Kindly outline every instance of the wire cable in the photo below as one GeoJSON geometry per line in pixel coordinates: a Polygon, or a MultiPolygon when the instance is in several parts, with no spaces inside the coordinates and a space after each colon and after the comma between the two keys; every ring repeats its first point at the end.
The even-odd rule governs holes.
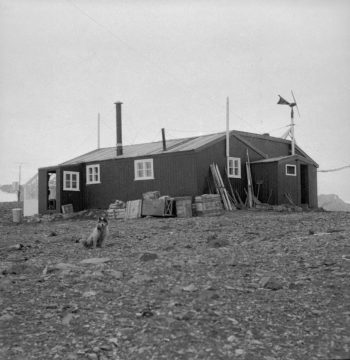
{"type": "Polygon", "coordinates": [[[348,165],[338,168],[331,169],[325,170],[316,170],[319,172],[324,172],[322,173],[330,172],[334,172],[343,170],[347,168],[350,168],[350,165],[348,165]]]}

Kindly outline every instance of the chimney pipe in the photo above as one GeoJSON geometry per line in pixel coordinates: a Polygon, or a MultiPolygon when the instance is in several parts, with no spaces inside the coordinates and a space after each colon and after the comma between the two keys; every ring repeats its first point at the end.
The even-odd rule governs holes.
{"type": "Polygon", "coordinates": [[[122,136],[122,119],[121,108],[122,102],[117,102],[115,103],[116,107],[116,156],[118,156],[123,155],[122,136]]]}
{"type": "Polygon", "coordinates": [[[167,150],[166,145],[165,133],[165,129],[163,128],[161,129],[162,133],[162,137],[163,147],[163,151],[166,151],[167,150]]]}

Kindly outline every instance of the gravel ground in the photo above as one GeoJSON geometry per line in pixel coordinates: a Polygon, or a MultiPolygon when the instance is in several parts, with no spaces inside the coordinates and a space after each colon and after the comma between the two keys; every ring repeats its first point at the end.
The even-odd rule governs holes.
{"type": "Polygon", "coordinates": [[[1,260],[0,285],[0,359],[123,359],[245,359],[249,360],[350,359],[350,213],[308,212],[237,211],[214,217],[172,218],[145,218],[133,220],[115,220],[110,222],[110,235],[103,249],[84,249],[80,241],[88,235],[94,226],[96,220],[85,217],[63,220],[15,224],[11,223],[11,203],[0,209],[0,256],[1,260]]]}

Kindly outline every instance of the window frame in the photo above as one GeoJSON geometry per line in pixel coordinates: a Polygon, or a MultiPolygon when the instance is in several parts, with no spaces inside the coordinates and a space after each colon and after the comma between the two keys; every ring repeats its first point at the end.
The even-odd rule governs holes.
{"type": "Polygon", "coordinates": [[[241,178],[241,158],[235,157],[228,157],[227,160],[227,174],[228,178],[241,178]],[[233,171],[233,173],[231,175],[230,170],[231,168],[233,171]],[[235,169],[237,169],[237,174],[235,174],[235,169]],[[230,162],[231,162],[233,166],[230,166],[230,162]],[[237,162],[237,166],[235,166],[235,162],[237,162]]]}
{"type": "Polygon", "coordinates": [[[86,183],[87,185],[94,184],[99,184],[101,183],[100,170],[100,164],[92,164],[86,166],[86,183]],[[93,171],[97,168],[98,169],[97,173],[96,173],[93,171]],[[92,169],[92,174],[89,174],[89,170],[92,169]],[[90,175],[92,176],[92,180],[90,180],[90,175]],[[95,176],[97,175],[97,180],[95,180],[95,176]]]}
{"type": "Polygon", "coordinates": [[[154,167],[153,158],[149,158],[145,159],[142,159],[134,160],[134,179],[135,181],[146,180],[153,180],[154,178],[154,167]],[[151,175],[147,176],[146,173],[149,169],[145,168],[145,164],[148,163],[152,164],[151,165],[150,169],[151,171],[151,175]],[[139,168],[139,164],[142,164],[142,169],[139,168]],[[140,171],[141,171],[143,175],[140,176],[140,171]]]}
{"type": "Polygon", "coordinates": [[[285,167],[285,175],[288,176],[297,176],[297,169],[296,165],[292,164],[286,164],[285,167]],[[289,173],[288,171],[288,168],[293,168],[294,170],[294,172],[293,173],[289,173]]]}
{"type": "Polygon", "coordinates": [[[75,171],[63,171],[63,190],[66,191],[80,191],[80,173],[75,171]],[[72,186],[73,182],[72,175],[76,175],[76,183],[77,187],[76,188],[72,186]],[[71,176],[70,177],[69,182],[70,182],[69,187],[66,186],[67,180],[67,175],[71,176]]]}

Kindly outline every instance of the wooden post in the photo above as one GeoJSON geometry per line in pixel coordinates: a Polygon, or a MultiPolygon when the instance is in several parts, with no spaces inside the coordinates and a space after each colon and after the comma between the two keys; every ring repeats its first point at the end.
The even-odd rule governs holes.
{"type": "Polygon", "coordinates": [[[291,108],[291,127],[290,132],[291,130],[292,150],[291,148],[292,155],[295,155],[295,144],[294,127],[294,111],[292,106],[291,108]]]}
{"type": "Polygon", "coordinates": [[[97,143],[97,148],[100,149],[100,113],[98,113],[98,133],[97,138],[98,136],[97,143]]]}
{"type": "Polygon", "coordinates": [[[228,159],[229,155],[229,148],[230,150],[229,143],[229,97],[227,97],[226,104],[226,156],[228,159]]]}

